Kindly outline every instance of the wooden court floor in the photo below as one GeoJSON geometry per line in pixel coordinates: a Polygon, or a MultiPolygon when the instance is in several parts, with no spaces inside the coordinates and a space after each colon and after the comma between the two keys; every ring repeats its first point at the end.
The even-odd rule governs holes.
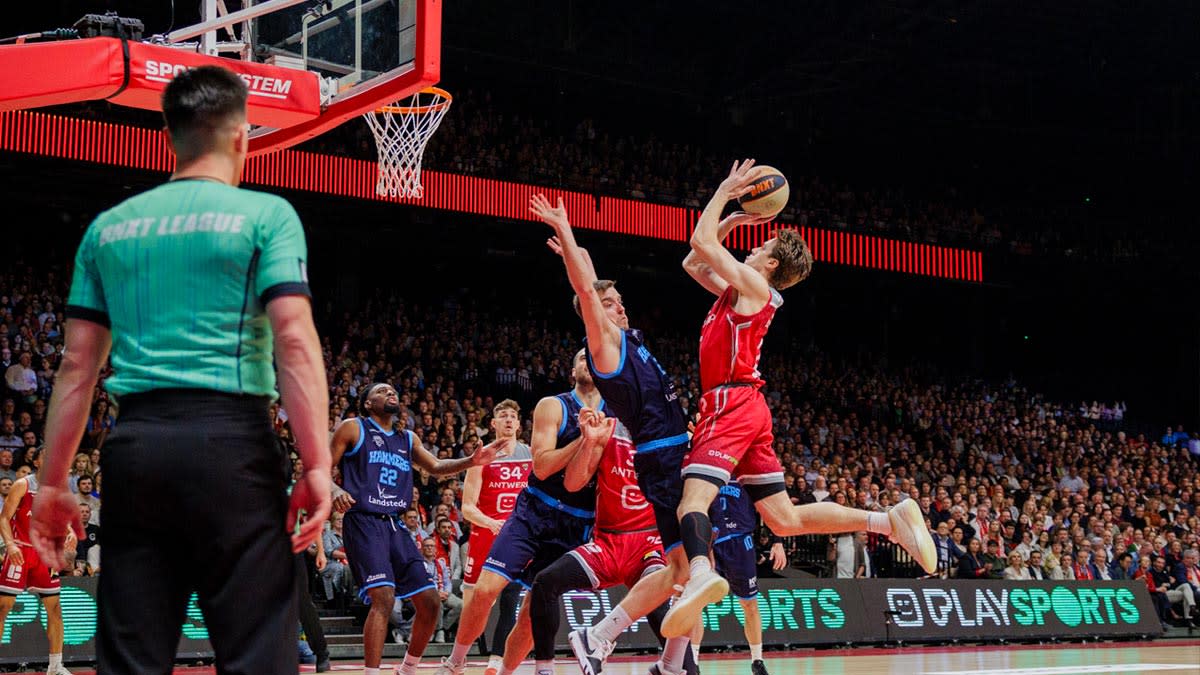
{"type": "MultiPolygon", "coordinates": [[[[1137,675],[1200,675],[1200,641],[1161,641],[1145,643],[1101,643],[1085,645],[1039,646],[1005,646],[880,649],[876,648],[782,652],[766,652],[765,661],[771,675],[1079,675],[1106,674],[1137,675]]],[[[700,663],[702,675],[750,675],[748,654],[702,655],[700,663]]],[[[613,657],[604,671],[609,675],[645,675],[651,658],[613,657]]],[[[333,672],[345,675],[360,675],[362,664],[335,662],[333,672]]],[[[558,660],[555,675],[576,675],[580,672],[573,661],[558,660]]],[[[210,668],[176,669],[178,674],[199,675],[215,672],[210,668]]],[[[485,663],[472,663],[464,675],[482,675],[485,663]]],[[[420,672],[432,674],[437,660],[427,659],[420,672]]],[[[517,675],[534,675],[532,662],[526,662],[517,675]]],[[[382,672],[391,675],[393,663],[385,661],[382,672]]],[[[300,673],[313,672],[313,666],[300,666],[300,673]]],[[[76,675],[86,675],[86,671],[75,669],[76,675]]]]}

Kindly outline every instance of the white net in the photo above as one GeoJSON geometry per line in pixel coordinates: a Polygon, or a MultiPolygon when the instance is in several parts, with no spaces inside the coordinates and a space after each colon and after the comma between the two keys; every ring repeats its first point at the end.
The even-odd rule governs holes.
{"type": "Polygon", "coordinates": [[[427,142],[437,129],[452,101],[451,95],[443,90],[431,87],[415,94],[407,100],[383,107],[364,115],[375,137],[378,150],[378,171],[377,194],[390,197],[419,198],[423,196],[421,181],[422,158],[427,142]]]}

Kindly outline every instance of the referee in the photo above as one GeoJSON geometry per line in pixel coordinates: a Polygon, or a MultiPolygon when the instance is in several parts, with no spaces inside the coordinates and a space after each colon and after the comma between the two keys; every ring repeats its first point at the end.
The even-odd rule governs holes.
{"type": "Polygon", "coordinates": [[[297,621],[292,554],[306,548],[317,536],[330,511],[331,463],[327,429],[328,389],[310,305],[304,232],[295,212],[283,198],[238,189],[248,146],[247,88],[239,77],[220,67],[202,67],[179,74],[164,90],[162,105],[168,138],[178,162],[172,180],[98,215],[79,245],[66,315],[66,346],[50,405],[42,480],[32,522],[34,544],[43,555],[67,568],[63,544],[70,525],[82,537],[77,500],[67,486],[68,467],[83,434],[99,371],[110,354],[114,373],[105,386],[121,406],[121,424],[105,444],[101,464],[105,478],[103,573],[99,578],[98,673],[127,675],[171,672],[190,594],[197,591],[220,673],[256,675],[297,672],[297,621]],[[284,456],[272,433],[267,410],[276,393],[276,368],[279,388],[306,471],[288,498],[284,456]],[[292,531],[300,509],[309,514],[302,528],[292,531]]]}

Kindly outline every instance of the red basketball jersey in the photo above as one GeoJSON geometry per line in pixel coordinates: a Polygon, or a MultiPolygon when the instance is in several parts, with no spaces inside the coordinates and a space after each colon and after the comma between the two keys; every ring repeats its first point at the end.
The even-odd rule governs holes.
{"type": "Polygon", "coordinates": [[[500,520],[506,520],[514,509],[518,495],[527,486],[532,467],[532,455],[529,446],[518,442],[511,455],[495,461],[482,467],[482,482],[477,503],[477,507],[488,517],[500,520]]]}
{"type": "Polygon", "coordinates": [[[654,513],[638,484],[634,464],[635,448],[628,430],[618,421],[612,436],[606,446],[597,467],[596,508],[596,528],[605,530],[626,532],[651,528],[656,526],[654,513]]]}
{"type": "Polygon", "coordinates": [[[733,308],[733,296],[737,291],[730,285],[716,301],[706,318],[701,331],[699,360],[702,389],[707,392],[721,385],[732,384],[751,384],[757,388],[765,384],[758,370],[762,343],[777,309],[783,304],[782,296],[771,288],[769,302],[756,314],[747,316],[736,313],[733,308]]]}
{"type": "Polygon", "coordinates": [[[20,544],[31,546],[30,525],[33,501],[38,491],[38,483],[35,475],[31,474],[26,477],[27,489],[19,503],[17,509],[10,522],[15,541],[20,544]]]}

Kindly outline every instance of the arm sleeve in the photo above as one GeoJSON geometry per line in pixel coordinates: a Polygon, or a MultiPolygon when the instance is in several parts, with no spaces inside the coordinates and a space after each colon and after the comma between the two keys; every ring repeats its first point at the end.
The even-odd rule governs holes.
{"type": "Polygon", "coordinates": [[[108,309],[96,261],[91,228],[85,234],[77,251],[71,287],[64,313],[65,317],[84,319],[110,328],[108,309]]]}
{"type": "Polygon", "coordinates": [[[266,218],[260,243],[260,255],[255,285],[255,292],[265,307],[271,300],[284,295],[301,295],[311,297],[308,281],[307,266],[307,248],[304,232],[298,216],[292,206],[280,198],[274,206],[273,217],[266,218]]]}

